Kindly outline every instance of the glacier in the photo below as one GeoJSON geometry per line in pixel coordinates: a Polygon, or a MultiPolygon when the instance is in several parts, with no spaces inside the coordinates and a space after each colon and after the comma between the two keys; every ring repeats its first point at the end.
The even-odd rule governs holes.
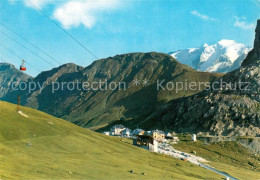
{"type": "Polygon", "coordinates": [[[180,62],[189,66],[199,71],[209,72],[213,72],[226,73],[239,68],[241,64],[246,57],[248,53],[252,48],[249,47],[241,43],[235,42],[237,41],[224,39],[212,45],[204,44],[200,47],[196,48],[190,48],[173,52],[169,54],[180,62]]]}

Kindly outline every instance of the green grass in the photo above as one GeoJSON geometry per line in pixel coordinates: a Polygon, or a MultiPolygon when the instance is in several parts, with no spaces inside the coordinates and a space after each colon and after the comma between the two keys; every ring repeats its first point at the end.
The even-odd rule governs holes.
{"type": "Polygon", "coordinates": [[[30,117],[26,118],[16,113],[16,106],[12,104],[0,101],[0,179],[12,178],[19,179],[82,179],[221,179],[222,177],[215,173],[189,163],[180,160],[150,152],[134,146],[127,141],[122,141],[118,138],[105,136],[79,127],[70,123],[33,109],[22,107],[22,111],[30,117]],[[129,170],[134,170],[134,173],[130,173],[129,170]],[[32,146],[27,146],[28,142],[32,146]],[[146,172],[146,175],[141,174],[146,172]]]}
{"type": "Polygon", "coordinates": [[[260,158],[259,154],[255,154],[251,152],[246,148],[236,142],[225,142],[205,143],[201,141],[192,142],[185,137],[177,144],[173,145],[175,149],[186,152],[190,153],[195,150],[196,155],[204,158],[209,161],[209,165],[210,165],[221,171],[225,172],[237,178],[242,179],[260,179],[260,158]]]}

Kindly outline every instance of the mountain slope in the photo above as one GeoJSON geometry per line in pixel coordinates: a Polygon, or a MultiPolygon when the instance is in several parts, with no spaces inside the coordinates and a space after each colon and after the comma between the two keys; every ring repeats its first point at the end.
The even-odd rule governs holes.
{"type": "Polygon", "coordinates": [[[182,50],[175,52],[169,54],[179,61],[184,64],[186,64],[195,69],[200,71],[213,72],[229,72],[240,67],[241,64],[251,49],[240,43],[238,43],[232,40],[222,40],[217,43],[212,45],[205,44],[202,46],[198,48],[193,48],[182,50]]]}
{"type": "Polygon", "coordinates": [[[220,180],[221,176],[205,169],[177,159],[156,154],[142,149],[121,141],[117,138],[105,136],[79,127],[72,124],[61,119],[56,118],[42,112],[25,107],[21,107],[23,112],[29,117],[27,118],[16,113],[16,106],[12,104],[0,101],[0,170],[0,179],[7,179],[11,178],[20,179],[109,179],[120,179],[124,176],[124,179],[190,179],[206,179],[211,178],[220,180]],[[130,173],[129,170],[134,170],[134,173],[130,173]],[[142,173],[146,173],[145,177],[142,173]]]}
{"type": "Polygon", "coordinates": [[[199,132],[204,132],[216,135],[229,135],[252,136],[260,136],[260,94],[259,96],[260,88],[260,61],[259,56],[260,52],[258,40],[260,35],[260,20],[258,20],[258,24],[256,30],[256,38],[254,48],[251,52],[256,53],[253,57],[249,54],[243,63],[243,66],[225,75],[216,82],[218,82],[214,89],[204,91],[196,95],[178,100],[174,100],[168,104],[166,108],[159,113],[147,120],[148,124],[143,123],[143,126],[148,126],[151,124],[169,129],[173,129],[179,131],[185,131],[198,133],[199,132]],[[225,84],[220,85],[222,81],[228,84],[225,84]]]}
{"type": "MultiPolygon", "coordinates": [[[[14,89],[10,89],[1,99],[12,103],[17,103],[17,96],[20,95],[21,99],[21,104],[25,104],[26,103],[27,105],[36,109],[40,107],[38,102],[41,101],[42,104],[48,103],[48,98],[49,98],[48,94],[45,94],[43,99],[39,99],[38,96],[48,88],[48,87],[60,77],[66,74],[68,76],[73,77],[73,73],[74,74],[83,69],[83,67],[76,65],[72,63],[68,63],[61,66],[57,68],[54,68],[49,71],[45,71],[40,73],[37,77],[24,81],[18,81],[17,84],[21,83],[21,82],[25,82],[25,86],[24,83],[23,84],[22,89],[18,88],[14,89]]],[[[13,75],[13,71],[6,71],[1,73],[4,73],[2,74],[13,75]]],[[[8,81],[4,83],[10,83],[8,81]]],[[[18,72],[22,74],[20,71],[18,72]]]]}
{"type": "Polygon", "coordinates": [[[258,20],[257,23],[257,27],[255,31],[256,35],[255,34],[254,47],[249,53],[246,59],[243,61],[242,66],[246,66],[250,64],[255,62],[255,61],[260,59],[260,20],[258,20]]]}
{"type": "MultiPolygon", "coordinates": [[[[149,114],[155,111],[158,106],[173,99],[191,95],[200,92],[204,88],[192,90],[180,90],[176,93],[177,88],[175,87],[171,90],[157,89],[157,81],[174,82],[207,82],[212,81],[222,74],[212,74],[204,72],[198,72],[185,65],[183,65],[170,56],[162,53],[131,53],[99,60],[87,67],[83,69],[67,67],[65,72],[54,78],[51,77],[53,73],[49,72],[42,73],[33,80],[34,83],[45,82],[47,78],[49,82],[45,84],[44,89],[40,92],[38,88],[30,94],[22,92],[13,92],[22,94],[22,104],[44,111],[55,116],[64,118],[74,123],[83,127],[105,126],[115,121],[122,120],[121,121],[138,119],[145,115],[149,114]],[[85,90],[80,86],[80,89],[75,88],[71,90],[67,87],[52,92],[53,83],[61,84],[63,82],[67,83],[74,82],[87,83],[92,84],[100,82],[114,83],[119,86],[119,82],[124,84],[121,88],[102,90],[107,86],[103,83],[102,88],[85,90]],[[144,84],[145,80],[149,80],[148,84],[144,84]],[[135,85],[135,80],[140,81],[135,85]],[[74,68],[72,72],[67,71],[74,68]]],[[[1,99],[12,102],[15,96],[11,93],[1,99]]]]}
{"type": "Polygon", "coordinates": [[[9,93],[12,89],[12,83],[15,82],[18,84],[14,84],[14,88],[17,88],[17,85],[21,82],[26,82],[31,79],[31,77],[21,72],[12,65],[7,63],[0,63],[0,98],[4,96],[9,93]]]}

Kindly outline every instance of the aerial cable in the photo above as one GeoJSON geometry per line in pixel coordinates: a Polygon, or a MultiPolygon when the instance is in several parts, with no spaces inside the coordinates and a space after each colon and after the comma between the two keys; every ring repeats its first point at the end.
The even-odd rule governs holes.
{"type": "Polygon", "coordinates": [[[20,43],[16,40],[8,35],[2,31],[0,29],[0,32],[4,35],[18,44],[30,52],[44,61],[50,65],[54,67],[57,67],[51,63],[47,60],[37,54],[22,44],[20,43]]]}
{"type": "Polygon", "coordinates": [[[12,50],[1,43],[0,44],[0,45],[11,53],[19,59],[24,59],[19,56],[13,51],[12,50]]]}
{"type": "MultiPolygon", "coordinates": [[[[20,60],[24,59],[22,58],[13,51],[5,46],[1,43],[1,46],[7,50],[13,55],[15,56],[20,60]]],[[[40,70],[30,63],[28,61],[27,64],[39,72],[41,72],[41,70],[40,70]]],[[[3,61],[8,62],[6,61],[5,60],[1,58],[3,61]]]]}
{"type": "Polygon", "coordinates": [[[42,50],[37,46],[28,40],[26,39],[22,36],[6,25],[0,22],[0,24],[10,31],[17,35],[18,36],[31,45],[41,52],[47,56],[60,65],[63,64],[61,63],[54,58],[50,55],[44,51],[42,50]]]}
{"type": "Polygon", "coordinates": [[[41,10],[33,3],[29,0],[25,0],[27,1],[39,12],[46,17],[60,29],[68,36],[78,44],[90,54],[97,60],[100,59],[85,46],[79,41],[74,37],[67,31],[63,28],[57,23],[46,14],[41,10]]]}
{"type": "MultiPolygon", "coordinates": [[[[40,70],[36,68],[31,64],[27,62],[27,64],[36,70],[40,72],[42,72],[40,70]]],[[[4,63],[8,63],[8,61],[7,60],[0,57],[0,60],[4,62],[4,63]]]]}

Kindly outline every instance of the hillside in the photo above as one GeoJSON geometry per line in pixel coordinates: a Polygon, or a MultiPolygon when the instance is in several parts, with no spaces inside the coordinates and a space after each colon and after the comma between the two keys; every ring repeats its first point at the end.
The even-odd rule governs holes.
{"type": "Polygon", "coordinates": [[[175,87],[171,90],[165,90],[161,89],[157,90],[157,80],[174,83],[179,82],[197,82],[195,83],[212,81],[223,75],[196,71],[187,66],[180,63],[170,56],[165,54],[152,52],[153,53],[133,53],[115,56],[99,60],[94,62],[89,66],[84,69],[75,65],[68,64],[40,74],[32,82],[44,84],[42,91],[38,88],[30,93],[15,91],[2,98],[3,100],[15,103],[18,94],[22,94],[22,104],[46,112],[55,116],[63,118],[76,124],[83,127],[103,127],[118,120],[130,121],[139,119],[146,115],[150,114],[166,102],[185,96],[189,96],[197,93],[203,90],[203,85],[201,89],[189,90],[180,90],[176,92],[177,88],[175,87]],[[103,83],[96,91],[93,87],[91,90],[77,89],[70,90],[69,88],[59,89],[52,93],[52,83],[58,83],[59,85],[64,82],[67,83],[74,82],[87,83],[91,84],[100,82],[116,83],[118,87],[120,82],[126,84],[120,87],[123,89],[117,88],[113,90],[110,88],[103,90],[107,86],[103,83]],[[149,80],[147,84],[144,84],[145,80],[149,80]],[[135,85],[135,80],[140,81],[135,85]]]}
{"type": "Polygon", "coordinates": [[[0,101],[0,163],[0,178],[3,179],[13,178],[18,179],[96,179],[120,179],[124,176],[124,179],[208,179],[221,179],[219,175],[199,167],[183,161],[153,153],[134,146],[117,138],[105,136],[79,127],[61,119],[56,118],[42,112],[25,107],[21,107],[23,112],[29,117],[22,116],[16,112],[16,105],[0,101]],[[134,173],[130,173],[129,170],[134,170],[134,173]]]}

